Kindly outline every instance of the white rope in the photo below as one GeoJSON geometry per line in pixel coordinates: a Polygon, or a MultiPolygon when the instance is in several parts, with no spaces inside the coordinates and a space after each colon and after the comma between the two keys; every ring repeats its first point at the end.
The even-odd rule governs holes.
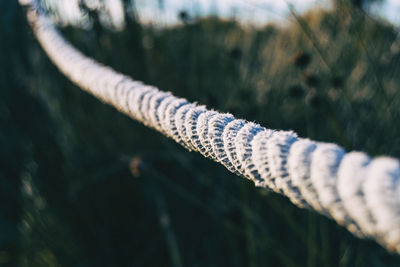
{"type": "Polygon", "coordinates": [[[230,171],[254,181],[256,186],[260,186],[287,196],[296,205],[313,209],[333,219],[358,236],[366,238],[373,238],[388,249],[400,253],[400,166],[398,160],[389,157],[369,158],[366,154],[359,152],[346,153],[343,149],[334,144],[316,142],[298,137],[294,132],[269,130],[257,124],[237,119],[230,114],[223,114],[192,103],[127,77],[86,57],[67,43],[45,16],[32,9],[28,14],[36,36],[43,48],[54,63],[66,76],[81,88],[133,118],[173,139],[188,149],[195,151],[222,164],[230,171]]]}

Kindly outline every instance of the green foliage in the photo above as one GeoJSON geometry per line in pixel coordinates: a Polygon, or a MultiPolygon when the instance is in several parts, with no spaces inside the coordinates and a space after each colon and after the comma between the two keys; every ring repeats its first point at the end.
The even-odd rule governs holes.
{"type": "Polygon", "coordinates": [[[371,5],[375,3],[381,3],[385,0],[333,0],[334,5],[338,7],[343,7],[341,6],[350,4],[354,7],[359,8],[363,8],[361,9],[367,8],[371,5]]]}
{"type": "MultiPolygon", "coordinates": [[[[1,52],[0,57],[0,198],[0,264],[12,266],[313,266],[399,266],[400,258],[387,252],[372,241],[359,240],[331,221],[313,212],[296,208],[284,198],[255,187],[250,182],[230,174],[222,167],[196,154],[185,151],[170,140],[130,119],[78,89],[57,71],[33,38],[22,11],[13,0],[0,3],[1,52]]],[[[89,32],[69,28],[62,30],[68,40],[88,55],[130,76],[218,110],[232,112],[235,116],[258,122],[268,128],[293,129],[304,137],[339,143],[348,149],[362,149],[373,155],[384,154],[400,157],[399,120],[399,40],[392,26],[372,19],[359,10],[350,7],[339,12],[313,10],[301,17],[293,12],[293,20],[286,26],[268,25],[260,29],[240,26],[237,22],[208,18],[165,29],[143,26],[131,20],[124,32],[112,33],[98,27],[89,32]]]]}

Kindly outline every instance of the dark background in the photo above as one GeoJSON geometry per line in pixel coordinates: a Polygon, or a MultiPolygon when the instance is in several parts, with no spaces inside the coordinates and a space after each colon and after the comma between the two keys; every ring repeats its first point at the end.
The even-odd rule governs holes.
{"type": "MultiPolygon", "coordinates": [[[[24,12],[15,0],[1,0],[0,8],[0,266],[400,266],[400,257],[389,253],[373,241],[359,240],[332,221],[311,211],[298,209],[285,198],[255,187],[251,182],[231,174],[221,166],[194,153],[188,152],[170,140],[123,115],[77,88],[54,67],[36,41],[26,21],[24,12]]],[[[285,28],[270,24],[260,28],[240,26],[237,22],[213,17],[192,19],[187,11],[176,15],[182,20],[179,25],[167,28],[140,25],[132,16],[128,16],[126,29],[120,33],[108,30],[97,23],[89,32],[70,27],[61,29],[67,39],[86,54],[134,78],[215,109],[233,113],[236,117],[258,122],[265,127],[296,131],[300,136],[339,144],[348,150],[363,150],[372,155],[400,156],[399,119],[400,39],[395,28],[387,22],[374,18],[366,12],[369,1],[336,1],[332,11],[312,10],[301,16],[294,12],[285,28]]],[[[91,14],[96,23],[96,14],[91,14]]]]}

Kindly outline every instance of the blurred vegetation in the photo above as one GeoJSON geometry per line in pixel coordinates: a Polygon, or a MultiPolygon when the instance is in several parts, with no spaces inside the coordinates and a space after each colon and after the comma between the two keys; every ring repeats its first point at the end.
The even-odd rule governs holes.
{"type": "MultiPolygon", "coordinates": [[[[254,187],[252,183],[229,173],[222,167],[194,153],[189,153],[168,139],[130,119],[78,89],[55,68],[35,41],[22,10],[15,1],[0,1],[0,200],[0,266],[400,266],[400,257],[389,253],[372,241],[359,240],[333,222],[311,211],[296,208],[285,198],[254,187]]],[[[257,28],[215,18],[191,19],[188,13],[179,13],[183,24],[164,29],[141,25],[131,18],[123,32],[109,32],[98,24],[89,32],[71,28],[63,28],[63,34],[78,48],[88,55],[130,76],[218,110],[227,111],[270,128],[295,130],[300,136],[337,143],[349,150],[363,150],[373,155],[400,156],[399,117],[400,42],[399,33],[389,23],[372,18],[361,9],[344,1],[332,11],[312,10],[301,17],[294,10],[286,26],[269,25],[257,28]]]]}

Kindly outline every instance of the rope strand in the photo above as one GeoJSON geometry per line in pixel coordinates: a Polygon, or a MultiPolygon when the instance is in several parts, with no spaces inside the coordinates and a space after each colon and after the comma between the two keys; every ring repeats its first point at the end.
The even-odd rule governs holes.
{"type": "Polygon", "coordinates": [[[359,237],[372,238],[388,249],[400,253],[400,165],[397,159],[382,157],[371,159],[362,152],[354,152],[346,153],[342,148],[334,144],[316,142],[298,137],[294,132],[269,130],[254,123],[238,119],[231,115],[208,110],[203,106],[190,103],[185,99],[179,98],[121,74],[85,56],[66,42],[46,16],[34,6],[27,13],[36,37],[45,51],[60,71],[79,87],[131,117],[171,138],[186,148],[197,152],[222,164],[230,171],[253,181],[256,185],[285,195],[297,206],[310,208],[334,220],[359,237]]]}

